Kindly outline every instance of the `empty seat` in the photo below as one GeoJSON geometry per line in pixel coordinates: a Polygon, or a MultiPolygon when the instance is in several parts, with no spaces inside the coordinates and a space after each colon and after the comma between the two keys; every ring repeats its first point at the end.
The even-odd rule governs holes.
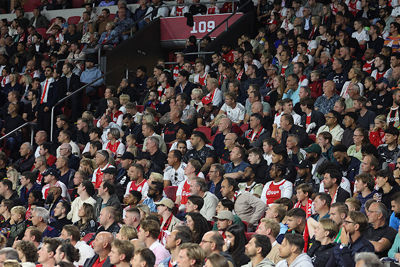
{"type": "Polygon", "coordinates": [[[167,197],[170,198],[174,203],[176,200],[176,194],[178,187],[179,186],[168,186],[164,188],[164,191],[167,197]]]}
{"type": "Polygon", "coordinates": [[[69,17],[67,21],[69,25],[70,24],[78,24],[80,20],[81,17],[79,16],[72,16],[70,17],[69,17]]]}
{"type": "Polygon", "coordinates": [[[43,39],[47,40],[48,36],[46,32],[48,30],[45,28],[37,28],[36,30],[43,38],[43,39]]]}
{"type": "Polygon", "coordinates": [[[75,8],[81,8],[83,6],[84,2],[84,0],[72,0],[72,7],[75,8]]]}
{"type": "Polygon", "coordinates": [[[136,110],[141,113],[144,111],[144,106],[142,105],[136,105],[136,110]]]}
{"type": "Polygon", "coordinates": [[[196,128],[195,131],[198,131],[204,133],[207,139],[210,140],[211,140],[211,128],[203,126],[203,127],[196,128]]]}

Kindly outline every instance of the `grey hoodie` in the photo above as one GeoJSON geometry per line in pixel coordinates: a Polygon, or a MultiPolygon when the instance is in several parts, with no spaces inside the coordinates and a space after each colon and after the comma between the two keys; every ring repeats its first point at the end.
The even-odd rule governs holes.
{"type": "Polygon", "coordinates": [[[287,264],[286,260],[281,260],[281,261],[277,263],[276,267],[309,267],[313,267],[313,265],[311,259],[306,253],[302,253],[294,260],[290,266],[287,264]]]}
{"type": "Polygon", "coordinates": [[[262,261],[255,266],[253,266],[251,261],[247,264],[246,265],[242,265],[242,267],[274,267],[275,265],[274,263],[267,258],[264,258],[262,261]]]}

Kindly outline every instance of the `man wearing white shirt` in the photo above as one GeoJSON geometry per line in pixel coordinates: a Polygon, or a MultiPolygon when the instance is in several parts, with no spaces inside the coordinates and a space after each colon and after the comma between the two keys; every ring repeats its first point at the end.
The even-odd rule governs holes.
{"type": "Polygon", "coordinates": [[[41,130],[43,131],[38,131],[35,136],[35,142],[37,146],[35,153],[35,158],[39,157],[40,156],[39,149],[40,151],[40,146],[47,141],[47,135],[46,131],[45,131],[41,130]]]}
{"type": "Polygon", "coordinates": [[[184,172],[186,165],[182,160],[182,153],[178,150],[171,150],[168,154],[167,161],[169,166],[164,170],[164,174],[163,178],[164,182],[164,187],[169,186],[178,186],[185,179],[184,172]]]}
{"type": "Polygon", "coordinates": [[[192,195],[196,195],[202,197],[204,200],[204,204],[200,211],[200,214],[210,222],[215,215],[216,213],[216,208],[219,200],[218,199],[215,195],[209,192],[208,193],[208,188],[206,183],[204,179],[202,178],[197,177],[192,180],[190,187],[190,191],[192,195]]]}
{"type": "Polygon", "coordinates": [[[83,203],[87,203],[93,206],[96,204],[96,200],[91,196],[94,196],[95,192],[93,184],[89,181],[84,181],[77,187],[77,192],[79,196],[71,203],[71,209],[66,218],[72,221],[72,223],[78,222],[80,218],[78,215],[79,209],[82,207],[83,203]]]}
{"type": "Polygon", "coordinates": [[[41,89],[39,101],[39,106],[40,104],[38,115],[38,119],[39,129],[47,130],[50,129],[51,116],[50,112],[52,107],[53,107],[57,100],[57,95],[56,97],[57,89],[53,85],[54,80],[53,75],[53,67],[47,66],[44,71],[45,79],[41,84],[41,89]]]}

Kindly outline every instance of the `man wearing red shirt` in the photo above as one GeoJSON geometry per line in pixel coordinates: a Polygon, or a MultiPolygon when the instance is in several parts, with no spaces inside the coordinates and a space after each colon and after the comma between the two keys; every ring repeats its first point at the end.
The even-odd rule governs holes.
{"type": "Polygon", "coordinates": [[[97,234],[95,239],[92,245],[95,253],[97,254],[91,258],[86,260],[84,267],[111,267],[110,259],[108,255],[111,251],[111,245],[113,241],[113,236],[111,233],[107,232],[101,232],[97,234]]]}

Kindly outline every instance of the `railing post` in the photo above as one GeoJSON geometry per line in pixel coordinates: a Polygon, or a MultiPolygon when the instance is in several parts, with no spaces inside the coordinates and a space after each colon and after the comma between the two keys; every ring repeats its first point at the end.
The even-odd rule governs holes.
{"type": "Polygon", "coordinates": [[[51,110],[51,124],[50,135],[50,139],[51,143],[53,141],[53,137],[54,123],[54,112],[55,106],[53,106],[51,110]]]}
{"type": "Polygon", "coordinates": [[[31,144],[33,147],[34,135],[34,128],[32,123],[29,124],[31,131],[31,144]]]}

